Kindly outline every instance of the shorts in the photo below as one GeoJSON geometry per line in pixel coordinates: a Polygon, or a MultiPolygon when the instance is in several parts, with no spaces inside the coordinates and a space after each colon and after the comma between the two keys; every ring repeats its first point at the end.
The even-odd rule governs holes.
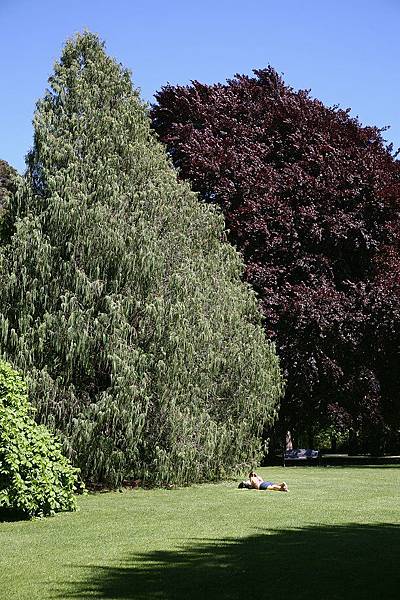
{"type": "Polygon", "coordinates": [[[269,486],[272,486],[273,484],[273,482],[265,481],[261,483],[259,489],[262,490],[267,490],[269,486]]]}

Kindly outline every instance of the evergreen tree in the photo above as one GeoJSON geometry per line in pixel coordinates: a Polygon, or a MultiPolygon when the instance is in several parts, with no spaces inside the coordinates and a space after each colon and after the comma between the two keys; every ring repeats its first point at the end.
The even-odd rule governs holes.
{"type": "Polygon", "coordinates": [[[39,420],[62,432],[65,451],[81,469],[85,479],[117,485],[124,477],[134,476],[155,483],[203,481],[220,478],[259,459],[262,427],[274,420],[283,382],[274,349],[265,339],[255,298],[249,287],[240,282],[242,263],[234,250],[223,238],[223,217],[199,201],[186,183],[179,183],[163,149],[150,130],[148,113],[132,86],[130,74],[106,54],[98,37],[86,32],[67,43],[44,98],[38,103],[34,121],[34,145],[28,159],[28,171],[10,206],[16,232],[1,254],[0,326],[2,355],[26,372],[39,420]]]}

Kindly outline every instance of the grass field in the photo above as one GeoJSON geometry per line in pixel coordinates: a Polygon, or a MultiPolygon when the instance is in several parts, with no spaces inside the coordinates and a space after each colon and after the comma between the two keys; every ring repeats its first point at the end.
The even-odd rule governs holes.
{"type": "Polygon", "coordinates": [[[281,468],[259,469],[264,478],[288,481],[290,493],[238,490],[236,481],[171,490],[142,490],[88,495],[79,499],[80,512],[62,514],[47,519],[24,522],[0,523],[0,600],[35,600],[80,598],[174,600],[261,598],[317,599],[321,600],[399,598],[400,591],[400,467],[320,468],[281,468]]]}

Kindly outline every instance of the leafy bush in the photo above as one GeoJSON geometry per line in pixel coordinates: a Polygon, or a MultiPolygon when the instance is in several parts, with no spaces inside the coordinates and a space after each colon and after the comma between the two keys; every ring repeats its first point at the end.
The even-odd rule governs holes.
{"type": "Polygon", "coordinates": [[[31,415],[32,411],[28,401],[26,385],[22,377],[7,363],[0,361],[0,512],[15,513],[23,517],[45,516],[61,511],[75,510],[76,506],[74,494],[77,484],[78,469],[74,468],[62,454],[59,444],[45,426],[36,424],[31,415]]]}

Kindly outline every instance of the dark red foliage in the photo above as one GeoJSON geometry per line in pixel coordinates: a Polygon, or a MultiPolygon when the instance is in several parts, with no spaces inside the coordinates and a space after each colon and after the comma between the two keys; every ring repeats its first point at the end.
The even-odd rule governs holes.
{"type": "Polygon", "coordinates": [[[399,332],[400,301],[398,235],[400,189],[400,168],[376,127],[363,127],[344,110],[326,107],[306,91],[295,91],[286,85],[272,68],[254,71],[254,77],[238,75],[224,85],[203,85],[196,81],[186,87],[166,85],[156,96],[158,103],[152,110],[153,126],[168,149],[181,178],[188,179],[206,201],[218,204],[223,210],[230,239],[242,253],[246,264],[245,278],[258,293],[266,319],[267,334],[275,340],[288,379],[281,419],[297,429],[340,420],[357,428],[380,424],[399,425],[399,332]]]}

